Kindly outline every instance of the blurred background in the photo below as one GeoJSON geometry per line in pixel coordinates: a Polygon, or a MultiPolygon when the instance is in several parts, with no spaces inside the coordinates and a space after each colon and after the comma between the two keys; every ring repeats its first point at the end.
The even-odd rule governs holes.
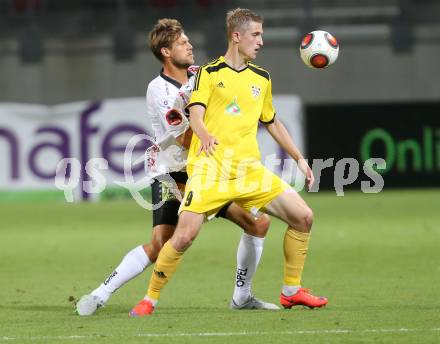
{"type": "Polygon", "coordinates": [[[142,96],[147,82],[158,73],[158,64],[147,48],[147,33],[158,18],[171,17],[181,20],[194,44],[197,59],[201,64],[225,51],[224,20],[226,10],[239,6],[253,9],[265,18],[264,48],[256,62],[269,69],[274,80],[274,93],[298,94],[307,104],[327,102],[357,102],[438,100],[440,92],[437,83],[440,74],[435,62],[440,53],[440,3],[434,0],[275,0],[271,1],[257,0],[237,1],[225,0],[0,0],[0,101],[54,104],[79,100],[142,96]],[[315,73],[303,67],[298,56],[298,46],[301,35],[320,27],[334,34],[341,44],[340,60],[334,67],[323,73],[315,73]]]}
{"type": "MultiPolygon", "coordinates": [[[[160,66],[147,47],[147,33],[159,17],[179,18],[193,43],[197,64],[203,64],[225,51],[224,19],[227,9],[247,6],[264,17],[264,47],[255,62],[271,72],[274,96],[289,96],[292,102],[282,106],[285,123],[291,118],[299,133],[296,137],[299,145],[310,159],[328,159],[355,158],[361,163],[370,157],[381,157],[390,162],[384,174],[385,186],[440,186],[440,104],[440,72],[436,62],[440,52],[440,2],[432,0],[270,0],[186,0],[0,0],[0,190],[19,190],[52,185],[56,163],[63,157],[75,156],[85,163],[89,157],[115,155],[109,170],[122,171],[118,150],[131,135],[151,130],[143,106],[146,86],[159,72],[160,66]],[[330,31],[340,42],[339,60],[327,70],[311,70],[300,61],[298,47],[304,34],[315,29],[330,31]],[[62,133],[55,129],[65,126],[62,133]],[[108,123],[118,123],[117,129],[108,123]]],[[[331,167],[322,173],[321,188],[332,188],[333,172],[331,167]]]]}

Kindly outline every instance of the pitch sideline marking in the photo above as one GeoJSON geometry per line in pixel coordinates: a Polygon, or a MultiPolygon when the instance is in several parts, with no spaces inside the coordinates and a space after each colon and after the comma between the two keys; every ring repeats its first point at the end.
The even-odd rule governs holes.
{"type": "MultiPolygon", "coordinates": [[[[365,333],[387,333],[410,332],[424,332],[435,331],[439,332],[440,328],[424,329],[415,329],[402,328],[398,329],[376,329],[354,330],[343,329],[339,330],[338,329],[332,330],[305,330],[289,331],[269,332],[265,331],[245,332],[228,332],[184,333],[142,333],[131,336],[133,337],[208,337],[246,336],[271,335],[284,335],[307,334],[342,334],[365,333]]],[[[71,336],[50,336],[28,337],[10,337],[4,336],[0,337],[0,341],[29,340],[39,340],[62,339],[83,339],[100,338],[100,335],[73,335],[71,336]]],[[[116,336],[107,336],[101,338],[118,337],[116,336]]]]}

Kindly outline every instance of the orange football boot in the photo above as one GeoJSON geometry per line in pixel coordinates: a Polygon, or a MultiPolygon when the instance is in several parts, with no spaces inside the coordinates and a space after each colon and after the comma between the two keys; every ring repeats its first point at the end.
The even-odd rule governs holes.
{"type": "Polygon", "coordinates": [[[154,312],[154,307],[151,301],[144,299],[143,299],[129,312],[129,316],[132,317],[138,317],[150,315],[154,312]]]}
{"type": "Polygon", "coordinates": [[[294,306],[301,305],[311,308],[317,308],[325,306],[328,302],[327,298],[318,296],[315,296],[310,293],[310,289],[304,288],[300,288],[295,295],[287,296],[281,293],[280,298],[280,302],[283,307],[289,309],[294,306]]]}

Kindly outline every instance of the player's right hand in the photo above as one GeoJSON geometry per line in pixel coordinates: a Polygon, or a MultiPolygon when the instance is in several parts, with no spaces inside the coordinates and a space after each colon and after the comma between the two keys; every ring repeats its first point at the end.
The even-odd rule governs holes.
{"type": "Polygon", "coordinates": [[[197,153],[197,157],[198,156],[203,152],[209,157],[209,156],[214,154],[215,149],[215,145],[219,144],[218,140],[213,136],[208,134],[204,137],[200,139],[200,147],[197,153]]]}
{"type": "Polygon", "coordinates": [[[157,169],[156,161],[157,161],[158,154],[160,151],[160,147],[159,145],[154,143],[148,148],[147,149],[145,153],[146,166],[151,170],[154,171],[157,169]]]}

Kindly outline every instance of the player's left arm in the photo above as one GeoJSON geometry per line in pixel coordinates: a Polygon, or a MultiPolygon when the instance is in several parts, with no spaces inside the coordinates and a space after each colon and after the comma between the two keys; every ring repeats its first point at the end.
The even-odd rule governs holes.
{"type": "Polygon", "coordinates": [[[266,128],[275,140],[297,163],[300,170],[306,177],[306,183],[309,190],[310,190],[314,182],[314,178],[312,170],[293,141],[289,133],[283,124],[276,117],[272,99],[272,82],[269,76],[266,89],[265,91],[262,112],[260,116],[260,122],[265,125],[266,128]]]}
{"type": "Polygon", "coordinates": [[[270,134],[275,140],[297,163],[299,168],[305,175],[308,188],[310,190],[314,182],[314,176],[312,170],[297,147],[294,143],[289,133],[285,127],[282,122],[275,117],[272,123],[264,124],[266,128],[270,134]]]}

